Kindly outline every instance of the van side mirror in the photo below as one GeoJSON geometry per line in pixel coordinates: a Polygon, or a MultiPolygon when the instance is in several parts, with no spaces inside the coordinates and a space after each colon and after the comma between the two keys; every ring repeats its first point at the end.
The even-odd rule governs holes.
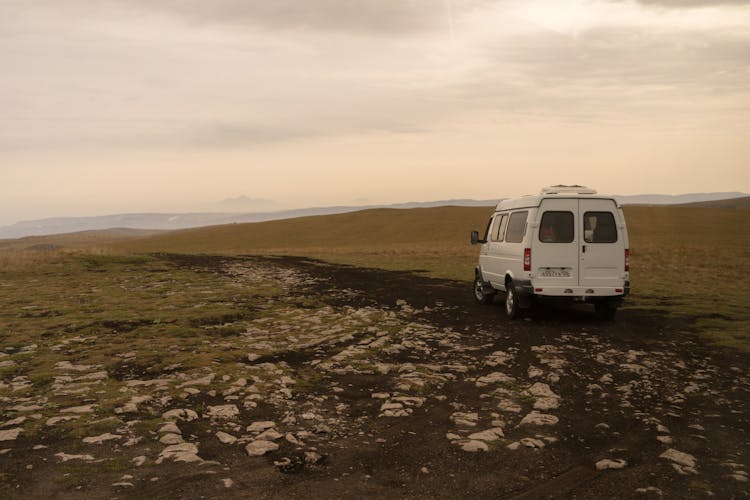
{"type": "Polygon", "coordinates": [[[471,234],[471,244],[474,245],[478,244],[479,242],[479,238],[478,231],[472,231],[471,234]]]}

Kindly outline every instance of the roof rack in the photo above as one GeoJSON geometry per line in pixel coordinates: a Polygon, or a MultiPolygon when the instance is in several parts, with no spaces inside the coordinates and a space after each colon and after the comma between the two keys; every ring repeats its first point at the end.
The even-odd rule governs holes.
{"type": "Polygon", "coordinates": [[[555,194],[597,194],[597,191],[594,189],[579,185],[555,185],[547,187],[541,189],[540,194],[544,195],[555,194]]]}

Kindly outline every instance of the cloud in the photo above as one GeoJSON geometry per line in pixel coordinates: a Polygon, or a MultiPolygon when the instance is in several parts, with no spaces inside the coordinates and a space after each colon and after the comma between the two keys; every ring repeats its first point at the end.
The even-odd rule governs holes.
{"type": "MultiPolygon", "coordinates": [[[[651,6],[656,6],[670,8],[690,8],[715,7],[725,5],[750,5],[750,0],[634,0],[638,3],[651,6]]],[[[617,0],[620,1],[632,1],[630,0],[617,0]]]]}
{"type": "Polygon", "coordinates": [[[647,30],[607,28],[587,31],[574,38],[550,32],[541,32],[515,37],[512,44],[494,44],[486,49],[484,66],[443,94],[464,105],[465,109],[486,110],[505,119],[529,117],[605,123],[626,122],[645,124],[673,116],[675,126],[714,120],[746,121],[748,106],[739,104],[750,102],[750,73],[747,69],[747,55],[750,51],[750,36],[735,33],[697,32],[657,33],[647,30]]]}
{"type": "Polygon", "coordinates": [[[160,11],[181,16],[196,24],[220,23],[224,24],[247,25],[271,30],[300,29],[319,30],[333,32],[351,32],[375,34],[406,34],[446,28],[450,22],[449,17],[490,1],[485,0],[265,0],[109,0],[122,7],[141,10],[160,11]]]}

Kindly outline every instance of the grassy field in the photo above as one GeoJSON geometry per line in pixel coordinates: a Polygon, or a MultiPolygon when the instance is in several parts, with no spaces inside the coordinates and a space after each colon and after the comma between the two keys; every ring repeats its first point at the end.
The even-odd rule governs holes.
{"type": "Polygon", "coordinates": [[[433,276],[454,279],[471,279],[477,250],[468,243],[471,228],[483,229],[491,209],[479,207],[439,207],[433,208],[403,210],[395,209],[376,209],[338,215],[318,216],[250,224],[236,224],[172,232],[148,238],[124,241],[111,247],[118,252],[165,252],[219,254],[302,255],[339,263],[398,270],[422,270],[433,276]]]}
{"type": "MultiPolygon", "coordinates": [[[[141,255],[150,253],[292,255],[306,256],[351,265],[423,272],[430,276],[467,281],[472,280],[478,249],[468,244],[469,230],[476,229],[482,231],[492,207],[439,207],[407,210],[377,209],[345,214],[302,218],[251,224],[238,224],[178,231],[138,237],[95,238],[87,243],[98,252],[115,255],[141,255]]],[[[692,318],[705,336],[720,344],[750,350],[750,295],[741,284],[742,277],[750,274],[750,210],[741,208],[631,206],[625,209],[631,239],[632,281],[633,293],[626,307],[649,309],[692,318]]],[[[0,264],[5,268],[36,266],[41,261],[55,260],[64,250],[42,252],[25,250],[16,243],[12,250],[0,251],[0,264]]],[[[67,248],[81,248],[87,245],[60,242],[55,243],[67,248]]],[[[43,245],[47,240],[39,237],[34,244],[43,245]]]]}

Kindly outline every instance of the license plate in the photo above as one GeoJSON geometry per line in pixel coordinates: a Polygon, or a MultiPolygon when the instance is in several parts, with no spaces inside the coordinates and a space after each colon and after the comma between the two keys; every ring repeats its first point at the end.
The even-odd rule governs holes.
{"type": "Polygon", "coordinates": [[[570,277],[570,270],[560,270],[546,269],[548,270],[543,270],[540,274],[541,277],[547,277],[566,278],[570,277]]]}

